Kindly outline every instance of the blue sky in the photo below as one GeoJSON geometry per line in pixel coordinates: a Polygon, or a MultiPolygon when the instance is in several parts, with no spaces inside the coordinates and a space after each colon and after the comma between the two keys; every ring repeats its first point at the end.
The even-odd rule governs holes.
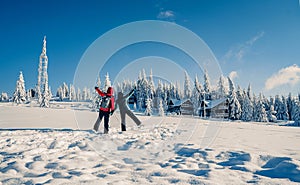
{"type": "MultiPolygon", "coordinates": [[[[189,0],[185,1],[175,0],[137,0],[123,1],[119,0],[95,1],[66,0],[62,1],[44,1],[32,0],[26,1],[4,0],[0,2],[0,20],[1,26],[0,33],[0,90],[11,94],[14,90],[19,71],[22,71],[26,82],[26,88],[32,88],[37,82],[37,69],[42,46],[43,35],[47,35],[47,53],[49,60],[49,83],[55,93],[57,88],[62,82],[72,83],[76,68],[82,56],[86,50],[95,40],[108,31],[121,25],[135,21],[150,20],[160,20],[173,22],[192,31],[205,41],[216,57],[225,76],[229,75],[234,78],[234,82],[245,89],[250,82],[255,93],[263,92],[267,95],[284,94],[290,91],[295,94],[299,92],[300,86],[300,5],[298,0],[189,0]]],[[[131,58],[152,56],[153,55],[168,58],[183,57],[177,54],[172,55],[171,49],[166,46],[160,46],[160,50],[153,44],[147,43],[143,46],[135,45],[124,49],[115,56],[119,60],[131,58]],[[165,55],[163,51],[168,51],[169,55],[165,55]]],[[[115,75],[113,66],[107,66],[106,70],[115,75]]],[[[201,81],[203,72],[199,71],[201,81]]],[[[182,74],[182,82],[185,75],[182,74]]]]}

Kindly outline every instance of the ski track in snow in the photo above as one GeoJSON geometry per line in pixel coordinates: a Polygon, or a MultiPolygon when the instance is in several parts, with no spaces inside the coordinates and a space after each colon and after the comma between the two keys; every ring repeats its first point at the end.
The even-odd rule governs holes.
{"type": "MultiPolygon", "coordinates": [[[[153,117],[139,116],[143,123],[142,127],[136,127],[128,118],[128,132],[119,133],[118,112],[111,119],[111,128],[108,135],[102,134],[103,122],[98,134],[87,129],[93,126],[93,122],[81,128],[77,128],[72,110],[63,110],[31,108],[25,107],[15,107],[1,104],[0,109],[0,184],[90,184],[247,184],[300,184],[300,142],[300,129],[296,127],[283,127],[256,123],[222,122],[197,119],[186,117],[153,117]],[[217,130],[212,134],[212,128],[217,130]],[[202,144],[205,139],[205,146],[202,144]]],[[[92,120],[96,120],[98,114],[82,110],[79,115],[84,114],[92,120]]]]}

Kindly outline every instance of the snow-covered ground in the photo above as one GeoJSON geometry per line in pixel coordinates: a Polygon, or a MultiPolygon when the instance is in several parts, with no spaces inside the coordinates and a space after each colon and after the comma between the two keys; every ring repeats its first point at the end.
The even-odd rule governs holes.
{"type": "Polygon", "coordinates": [[[103,122],[97,134],[90,130],[97,118],[97,113],[88,111],[85,104],[75,103],[60,103],[52,104],[52,108],[48,109],[39,108],[32,105],[18,106],[13,106],[9,103],[0,103],[0,184],[154,184],[300,184],[300,128],[279,126],[269,124],[204,120],[198,118],[184,117],[155,117],[138,116],[144,124],[140,127],[135,126],[132,121],[128,119],[128,131],[121,134],[118,111],[111,118],[111,127],[108,135],[103,134],[103,122]]]}

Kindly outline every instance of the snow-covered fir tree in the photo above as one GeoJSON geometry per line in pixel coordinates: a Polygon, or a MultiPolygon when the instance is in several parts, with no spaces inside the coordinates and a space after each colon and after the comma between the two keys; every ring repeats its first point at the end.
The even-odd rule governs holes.
{"type": "Polygon", "coordinates": [[[100,88],[101,90],[101,83],[100,74],[97,78],[96,86],[100,88]]]}
{"type": "Polygon", "coordinates": [[[148,116],[151,116],[152,114],[152,106],[151,99],[148,97],[146,100],[146,109],[144,114],[148,116]]]}
{"type": "MultiPolygon", "coordinates": [[[[68,98],[69,100],[70,98],[70,91],[68,86],[64,81],[62,85],[58,87],[57,91],[56,96],[59,97],[60,100],[62,101],[68,98]]],[[[73,99],[72,97],[71,99],[73,99]]]]}
{"type": "Polygon", "coordinates": [[[185,74],[184,89],[184,98],[190,99],[189,98],[191,97],[192,93],[190,81],[190,78],[187,72],[185,70],[184,74],[185,74]]]}
{"type": "Polygon", "coordinates": [[[136,94],[135,93],[137,100],[137,108],[140,112],[141,111],[146,107],[146,100],[148,96],[149,98],[149,87],[148,82],[144,68],[142,71],[140,71],[137,83],[137,87],[136,94]]]}
{"type": "Polygon", "coordinates": [[[165,114],[164,108],[163,101],[162,99],[159,100],[158,111],[159,109],[158,115],[160,116],[164,116],[165,114]]]}
{"type": "Polygon", "coordinates": [[[82,93],[82,100],[85,101],[89,101],[91,98],[91,94],[90,89],[89,89],[86,87],[84,87],[82,93]]]}
{"type": "MultiPolygon", "coordinates": [[[[204,85],[203,86],[205,93],[208,93],[208,95],[211,91],[211,87],[209,77],[207,70],[205,70],[204,77],[204,85]]],[[[208,99],[207,97],[206,99],[208,99]]]]}
{"type": "Polygon", "coordinates": [[[278,120],[288,120],[289,116],[288,117],[288,112],[286,102],[284,97],[283,95],[281,99],[280,96],[277,95],[275,98],[275,101],[274,108],[276,112],[276,116],[278,120]]]}
{"type": "Polygon", "coordinates": [[[16,86],[15,91],[13,97],[13,102],[18,104],[25,103],[26,101],[26,96],[25,83],[24,78],[22,72],[20,72],[19,77],[16,83],[16,86]]]}
{"type": "Polygon", "coordinates": [[[50,100],[53,96],[51,89],[51,86],[49,86],[49,92],[50,100]]]}
{"type": "Polygon", "coordinates": [[[163,99],[164,97],[163,82],[162,84],[161,80],[158,80],[158,85],[156,91],[156,97],[159,99],[163,99]]]}
{"type": "Polygon", "coordinates": [[[156,102],[157,100],[156,104],[159,105],[160,101],[161,100],[162,100],[163,106],[164,107],[165,107],[164,98],[165,98],[165,94],[163,88],[163,84],[160,79],[159,81],[158,79],[158,83],[157,87],[155,95],[156,93],[156,102]]]}
{"type": "Polygon", "coordinates": [[[244,97],[242,109],[241,118],[242,121],[251,121],[253,118],[253,105],[251,101],[247,95],[245,96],[244,97]]]}
{"type": "Polygon", "coordinates": [[[148,82],[148,90],[149,88],[148,92],[149,98],[150,96],[152,100],[153,99],[155,94],[155,85],[153,79],[152,69],[151,68],[150,73],[148,80],[149,84],[148,82]]]}
{"type": "Polygon", "coordinates": [[[270,109],[271,104],[269,100],[268,101],[268,97],[267,99],[263,94],[262,96],[262,101],[264,105],[266,111],[267,113],[270,109]]]}
{"type": "Polygon", "coordinates": [[[58,87],[57,91],[56,96],[60,98],[59,99],[61,102],[64,98],[64,95],[62,87],[60,87],[62,86],[58,87]]]}
{"type": "Polygon", "coordinates": [[[48,84],[48,77],[47,79],[46,77],[45,82],[42,94],[42,101],[40,105],[40,107],[44,107],[46,108],[50,107],[50,103],[51,95],[50,90],[48,84]]]}
{"type": "MultiPolygon", "coordinates": [[[[274,108],[274,100],[274,99],[271,95],[269,101],[269,106],[272,106],[272,104],[274,108]]],[[[274,109],[274,110],[275,110],[276,109],[274,109]]]]}
{"type": "Polygon", "coordinates": [[[242,112],[240,104],[236,96],[235,89],[234,85],[231,79],[228,76],[229,90],[229,118],[233,120],[236,120],[240,119],[241,113],[242,112]]]}
{"type": "Polygon", "coordinates": [[[277,115],[282,103],[281,99],[280,99],[279,95],[277,95],[275,96],[274,105],[274,109],[277,113],[276,114],[277,119],[281,116],[277,115]]]}
{"type": "Polygon", "coordinates": [[[261,94],[257,101],[254,108],[254,120],[258,122],[268,122],[267,115],[266,111],[265,110],[264,105],[262,101],[262,97],[261,94]]]}
{"type": "Polygon", "coordinates": [[[172,83],[171,85],[170,83],[169,94],[170,99],[177,99],[176,96],[176,88],[175,84],[172,83]]]}
{"type": "Polygon", "coordinates": [[[182,99],[181,92],[180,84],[177,80],[176,82],[175,89],[175,98],[178,99],[182,99]]]}
{"type": "Polygon", "coordinates": [[[236,96],[242,108],[243,104],[244,96],[246,96],[244,93],[244,92],[240,86],[238,85],[236,93],[236,96]]]}
{"type": "Polygon", "coordinates": [[[76,101],[77,97],[76,99],[76,91],[74,85],[70,84],[69,91],[69,100],[72,101],[76,101]]]}
{"type": "Polygon", "coordinates": [[[201,86],[198,79],[197,75],[196,74],[194,82],[194,86],[192,92],[191,100],[193,104],[194,114],[196,115],[198,111],[198,107],[200,106],[200,101],[201,103],[200,98],[201,86]]]}
{"type": "Polygon", "coordinates": [[[252,100],[251,93],[252,95],[251,86],[249,83],[247,90],[247,96],[249,97],[250,101],[252,100]]]}
{"type": "Polygon", "coordinates": [[[63,100],[65,98],[69,98],[69,90],[68,86],[64,81],[62,86],[63,96],[63,100]]]}
{"type": "Polygon", "coordinates": [[[32,97],[32,90],[31,89],[27,91],[26,94],[26,98],[28,102],[30,102],[32,97]]]}
{"type": "Polygon", "coordinates": [[[77,101],[81,101],[82,100],[82,96],[80,88],[78,88],[77,91],[77,96],[76,94],[77,100],[77,101]]]}
{"type": "Polygon", "coordinates": [[[3,92],[2,92],[0,96],[0,100],[1,102],[5,102],[9,100],[8,95],[7,93],[3,92]]]}
{"type": "Polygon", "coordinates": [[[277,120],[276,116],[276,112],[274,108],[274,105],[270,105],[270,108],[267,115],[268,117],[268,121],[271,122],[276,122],[277,120]]]}
{"type": "Polygon", "coordinates": [[[38,82],[36,88],[36,92],[38,99],[38,103],[41,105],[44,98],[49,96],[50,94],[48,83],[48,74],[47,70],[48,66],[48,58],[46,54],[46,35],[43,40],[43,46],[42,51],[39,58],[38,78],[38,82]],[[48,93],[45,95],[43,95],[44,92],[48,93]],[[45,90],[46,88],[47,92],[45,90]]]}
{"type": "MultiPolygon", "coordinates": [[[[93,93],[92,103],[92,107],[94,111],[98,111],[100,107],[101,99],[102,99],[100,95],[95,91],[93,93]]],[[[100,88],[101,90],[101,80],[99,75],[97,78],[96,86],[100,88]]],[[[122,90],[122,87],[120,83],[118,86],[118,91],[121,92],[122,92],[121,88],[122,90]]]]}
{"type": "Polygon", "coordinates": [[[291,93],[290,92],[286,101],[288,114],[289,116],[289,120],[292,120],[292,111],[293,107],[292,106],[293,98],[291,93]]]}
{"type": "Polygon", "coordinates": [[[136,86],[137,90],[135,91],[136,101],[137,101],[136,104],[136,109],[139,111],[143,110],[142,109],[142,101],[143,103],[142,94],[143,96],[142,92],[143,94],[142,89],[143,91],[142,86],[142,79],[143,81],[141,71],[139,71],[139,74],[137,84],[137,88],[136,86]]]}
{"type": "Polygon", "coordinates": [[[293,121],[295,122],[295,125],[300,126],[300,103],[298,99],[296,98],[292,100],[292,106],[293,108],[291,114],[292,112],[292,116],[291,116],[293,121]]]}
{"type": "Polygon", "coordinates": [[[221,98],[226,97],[227,93],[225,85],[225,81],[223,76],[220,76],[218,83],[218,91],[217,89],[218,97],[216,98],[221,98]]]}
{"type": "Polygon", "coordinates": [[[103,90],[105,93],[107,91],[108,87],[111,87],[111,83],[108,72],[105,76],[105,78],[103,90]]]}

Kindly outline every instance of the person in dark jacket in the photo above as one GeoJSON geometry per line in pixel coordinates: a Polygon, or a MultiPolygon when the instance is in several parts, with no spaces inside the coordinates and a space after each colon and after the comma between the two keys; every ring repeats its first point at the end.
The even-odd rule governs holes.
{"type": "Polygon", "coordinates": [[[134,115],[132,111],[128,108],[127,103],[128,98],[133,95],[135,88],[128,93],[128,94],[124,96],[122,92],[119,92],[118,95],[116,102],[116,108],[119,107],[121,119],[121,129],[122,131],[126,131],[126,114],[139,126],[141,123],[141,121],[134,115]]]}
{"type": "Polygon", "coordinates": [[[104,133],[107,134],[109,130],[109,116],[113,114],[115,107],[114,108],[115,101],[114,103],[113,89],[114,88],[110,87],[107,89],[107,93],[102,92],[98,87],[95,87],[96,92],[102,97],[102,100],[100,106],[99,115],[97,120],[94,125],[94,128],[92,128],[96,131],[98,131],[98,129],[103,117],[104,117],[104,133]]]}

